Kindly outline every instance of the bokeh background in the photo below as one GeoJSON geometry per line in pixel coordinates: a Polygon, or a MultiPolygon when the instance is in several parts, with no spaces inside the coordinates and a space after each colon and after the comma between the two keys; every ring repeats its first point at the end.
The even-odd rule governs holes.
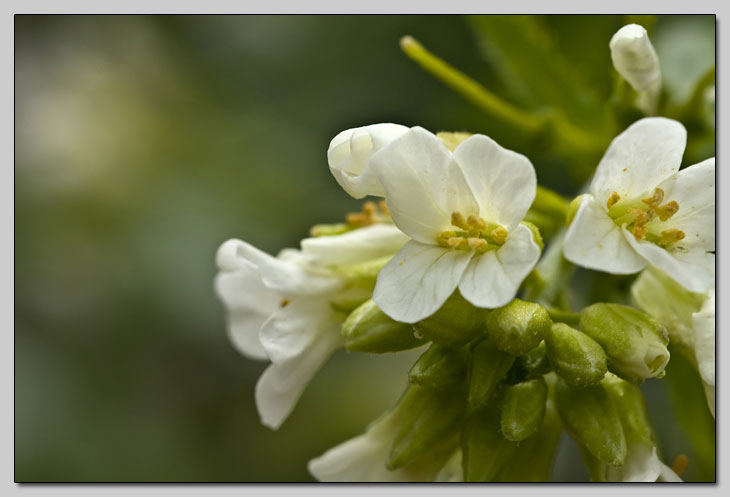
{"type": "MultiPolygon", "coordinates": [[[[588,179],[600,155],[567,163],[530,143],[423,72],[398,49],[399,38],[406,33],[507,100],[530,110],[561,107],[585,127],[611,133],[601,116],[615,81],[607,43],[617,28],[636,19],[649,28],[659,56],[669,99],[681,103],[715,60],[715,16],[571,16],[470,18],[455,16],[15,16],[15,481],[311,481],[305,462],[359,432],[395,400],[405,385],[404,373],[419,352],[384,357],[340,352],[318,374],[287,421],[276,433],[260,425],[253,401],[254,384],[266,365],[242,358],[227,341],[224,312],[213,291],[215,249],[228,238],[241,238],[269,252],[297,246],[312,224],[337,221],[360,206],[339,188],[326,167],[328,141],[342,129],[381,122],[485,133],[532,159],[542,183],[570,196],[588,179]]],[[[644,386],[664,453],[690,455],[687,477],[712,479],[714,440],[705,435],[703,456],[673,410],[671,392],[664,382],[652,381],[644,386]]],[[[692,125],[685,162],[692,163],[714,155],[714,106],[710,122],[692,125]]],[[[557,481],[586,480],[576,446],[566,436],[555,471],[557,481]]]]}

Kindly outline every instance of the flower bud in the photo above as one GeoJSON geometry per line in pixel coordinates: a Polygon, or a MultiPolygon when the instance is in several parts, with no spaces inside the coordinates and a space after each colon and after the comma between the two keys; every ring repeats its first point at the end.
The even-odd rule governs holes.
{"type": "Polygon", "coordinates": [[[423,386],[436,387],[454,383],[460,380],[465,376],[467,363],[469,356],[469,352],[466,346],[454,349],[432,344],[426,352],[420,356],[409,372],[409,383],[423,386]]]}
{"type": "Polygon", "coordinates": [[[498,385],[504,378],[515,360],[514,356],[499,350],[486,339],[475,346],[472,352],[472,357],[469,370],[469,388],[467,402],[468,406],[473,409],[486,405],[498,385]]]}
{"type": "Polygon", "coordinates": [[[548,313],[544,308],[535,303],[515,299],[505,306],[494,310],[487,316],[487,334],[490,340],[501,350],[515,356],[521,355],[536,347],[543,339],[550,329],[552,322],[548,313]]]}
{"type": "Polygon", "coordinates": [[[596,459],[615,466],[622,465],[627,453],[627,446],[620,418],[606,391],[601,384],[591,386],[584,388],[573,387],[561,380],[557,380],[555,387],[557,409],[567,432],[581,445],[585,447],[596,459]]]}
{"type": "Polygon", "coordinates": [[[542,423],[545,411],[548,390],[544,379],[539,378],[508,386],[502,403],[501,428],[503,436],[512,442],[519,442],[534,434],[539,428],[542,423]]]}
{"type": "Polygon", "coordinates": [[[367,167],[367,162],[372,155],[406,132],[409,128],[397,124],[383,123],[346,130],[335,136],[330,143],[327,154],[330,171],[343,189],[354,198],[362,198],[367,195],[384,196],[384,191],[374,172],[367,167]]]}
{"type": "Polygon", "coordinates": [[[448,443],[456,437],[464,412],[464,391],[459,388],[429,388],[411,385],[408,389],[396,408],[399,416],[399,424],[390,449],[386,466],[390,471],[404,466],[417,459],[427,451],[443,443],[448,443]]]}
{"type": "Polygon", "coordinates": [[[657,55],[645,29],[641,26],[636,24],[630,24],[621,28],[614,34],[609,43],[612,61],[616,71],[640,94],[636,104],[645,112],[649,114],[654,113],[658,96],[661,89],[661,74],[657,55]]]}
{"type": "Polygon", "coordinates": [[[547,354],[547,349],[544,339],[539,345],[521,356],[517,357],[513,365],[508,374],[508,378],[510,382],[516,383],[527,380],[541,377],[545,374],[549,372],[551,368],[547,354]]]}
{"type": "Polygon", "coordinates": [[[413,327],[417,334],[428,340],[443,346],[456,347],[466,344],[482,333],[485,327],[485,318],[489,311],[474,306],[463,298],[457,289],[447,300],[438,311],[429,317],[414,324],[413,327]]]}
{"type": "Polygon", "coordinates": [[[607,371],[607,361],[605,353],[599,344],[589,336],[563,323],[554,323],[545,341],[547,345],[547,353],[554,370],[569,384],[575,386],[586,386],[598,383],[603,378],[607,371]]]}
{"type": "Polygon", "coordinates": [[[570,226],[585,196],[585,194],[579,195],[572,200],[569,204],[567,210],[565,220],[566,218],[566,226],[570,226]]]}
{"type": "Polygon", "coordinates": [[[468,416],[462,428],[461,437],[461,445],[463,454],[464,482],[491,482],[496,481],[498,475],[514,462],[511,457],[517,450],[517,445],[504,438],[500,431],[500,416],[499,409],[493,406],[488,408],[475,411],[468,416]]]}
{"type": "Polygon", "coordinates": [[[622,378],[637,384],[651,377],[663,377],[665,368],[670,356],[667,346],[668,342],[665,329],[655,320],[645,313],[624,305],[603,303],[598,303],[585,308],[580,316],[580,328],[602,346],[608,358],[608,369],[622,378]]]}
{"type": "Polygon", "coordinates": [[[413,348],[422,344],[423,340],[415,336],[411,325],[394,321],[378,308],[372,300],[368,300],[361,305],[348,316],[342,327],[342,333],[345,339],[345,347],[353,351],[376,353],[394,352],[413,348]]]}

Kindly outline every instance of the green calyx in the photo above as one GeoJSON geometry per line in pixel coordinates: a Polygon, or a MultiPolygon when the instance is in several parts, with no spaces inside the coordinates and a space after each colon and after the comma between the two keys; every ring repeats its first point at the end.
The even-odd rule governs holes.
{"type": "Polygon", "coordinates": [[[456,348],[448,348],[433,343],[426,352],[420,356],[409,372],[408,379],[410,384],[432,387],[438,387],[455,383],[464,379],[469,358],[469,351],[467,346],[456,348]]]}
{"type": "Polygon", "coordinates": [[[449,347],[457,347],[470,342],[475,338],[483,334],[485,326],[485,319],[489,311],[474,306],[463,298],[457,289],[435,314],[414,324],[413,328],[418,335],[437,344],[449,347]]]}
{"type": "Polygon", "coordinates": [[[406,323],[396,322],[379,309],[372,300],[368,300],[354,310],[343,323],[342,330],[346,348],[353,351],[375,353],[395,352],[410,349],[423,344],[423,340],[415,336],[412,326],[406,323]]]}
{"type": "Polygon", "coordinates": [[[607,371],[607,362],[606,355],[599,343],[594,340],[589,336],[563,323],[554,323],[545,340],[547,347],[547,353],[554,370],[569,384],[575,386],[587,386],[595,384],[601,381],[607,371]]]}
{"type": "Polygon", "coordinates": [[[534,434],[540,428],[545,412],[548,389],[543,378],[537,378],[506,387],[502,403],[501,418],[501,430],[504,437],[512,442],[519,442],[534,434]]]}
{"type": "Polygon", "coordinates": [[[471,360],[469,366],[468,389],[467,405],[471,409],[476,409],[487,404],[497,390],[515,360],[514,356],[498,349],[488,341],[484,340],[480,342],[473,348],[471,360]]]}
{"type": "Polygon", "coordinates": [[[536,347],[549,332],[552,322],[548,312],[541,305],[534,303],[515,299],[505,306],[491,312],[487,318],[487,335],[492,343],[499,349],[515,356],[521,355],[536,347]]]}

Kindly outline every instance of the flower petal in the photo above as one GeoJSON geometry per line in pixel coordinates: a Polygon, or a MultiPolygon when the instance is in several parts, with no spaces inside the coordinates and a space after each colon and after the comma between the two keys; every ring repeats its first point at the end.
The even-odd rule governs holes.
{"type": "Polygon", "coordinates": [[[624,464],[620,467],[614,467],[607,464],[607,481],[618,482],[656,482],[662,472],[662,464],[657,455],[656,451],[656,447],[648,447],[641,443],[632,443],[629,447],[624,464]]]}
{"type": "Polygon", "coordinates": [[[386,204],[397,227],[412,238],[423,243],[435,244],[438,236],[444,230],[451,229],[451,213],[460,212],[465,216],[478,214],[478,206],[460,168],[444,144],[434,135],[422,128],[414,127],[371,158],[370,167],[374,168],[385,191],[386,204]]]}
{"type": "Polygon", "coordinates": [[[696,249],[682,250],[678,248],[674,250],[668,250],[644,240],[637,241],[633,235],[624,228],[622,231],[625,238],[638,254],[664,272],[678,283],[688,290],[699,293],[706,293],[715,283],[715,254],[706,252],[702,249],[696,249]]]}
{"type": "Polygon", "coordinates": [[[309,382],[331,354],[343,345],[343,339],[340,332],[341,323],[338,319],[327,323],[319,332],[315,340],[299,354],[285,361],[272,363],[264,372],[257,382],[255,393],[256,404],[263,424],[273,429],[277,429],[290,414],[299,398],[309,382]]]}
{"type": "Polygon", "coordinates": [[[375,224],[370,226],[348,232],[341,235],[307,238],[301,241],[302,252],[307,260],[312,264],[320,266],[333,266],[359,263],[394,254],[410,239],[392,224],[375,224]]]}
{"type": "Polygon", "coordinates": [[[455,289],[474,253],[454,250],[431,245],[427,245],[411,240],[383,267],[379,273],[373,295],[373,299],[380,309],[393,319],[400,322],[413,323],[429,316],[438,310],[455,289]]]}
{"type": "Polygon", "coordinates": [[[384,196],[384,192],[377,177],[369,166],[368,161],[372,155],[406,132],[410,129],[401,125],[386,123],[382,123],[363,127],[350,129],[344,131],[335,136],[330,143],[327,155],[330,171],[343,189],[354,198],[362,198],[367,195],[384,196]]]}
{"type": "Polygon", "coordinates": [[[521,222],[535,198],[537,182],[535,171],[533,166],[527,157],[502,147],[489,137],[482,135],[473,135],[460,144],[454,151],[454,156],[459,164],[479,206],[481,217],[490,222],[501,224],[511,231],[521,222]]]}
{"type": "Polygon", "coordinates": [[[612,141],[598,166],[591,185],[591,192],[596,199],[604,204],[615,190],[621,198],[634,199],[651,192],[658,184],[679,170],[686,142],[686,130],[680,122],[665,118],[655,117],[641,119],[630,126],[612,141]]]}
{"type": "Polygon", "coordinates": [[[294,297],[292,301],[277,309],[263,325],[260,329],[259,340],[269,358],[275,363],[289,360],[299,355],[317,339],[322,328],[328,322],[332,320],[335,313],[330,306],[328,294],[313,296],[302,296],[294,297]]]}
{"type": "Polygon", "coordinates": [[[282,299],[280,294],[265,287],[258,273],[253,266],[248,267],[243,266],[232,272],[221,272],[216,277],[214,285],[217,294],[227,309],[227,328],[230,339],[234,345],[241,353],[250,358],[259,360],[268,358],[259,340],[259,330],[271,313],[278,309],[282,299]]]}
{"type": "Polygon", "coordinates": [[[665,202],[674,200],[679,204],[679,211],[667,221],[665,226],[681,230],[685,233],[685,237],[678,245],[702,248],[708,251],[715,251],[715,158],[713,157],[695,165],[685,168],[658,185],[665,193],[664,198],[665,202]]]}
{"type": "Polygon", "coordinates": [[[540,248],[535,242],[531,230],[523,225],[519,225],[509,235],[505,243],[499,250],[487,252],[476,256],[472,259],[459,284],[459,288],[463,297],[475,306],[487,308],[494,308],[504,306],[513,299],[521,283],[533,268],[540,257],[540,248]]]}
{"type": "Polygon", "coordinates": [[[616,274],[629,274],[637,272],[644,268],[647,264],[644,258],[636,253],[621,234],[621,230],[611,219],[595,198],[586,194],[566,234],[564,245],[564,255],[566,259],[580,266],[595,270],[616,274]]]}
{"type": "Polygon", "coordinates": [[[713,387],[715,386],[715,326],[716,322],[715,317],[715,292],[712,288],[708,293],[708,296],[699,312],[693,313],[692,318],[695,334],[695,353],[700,373],[704,382],[713,387]]]}
{"type": "Polygon", "coordinates": [[[234,238],[223,243],[217,253],[217,264],[222,271],[232,271],[242,267],[255,267],[259,273],[261,280],[266,287],[280,292],[298,294],[314,294],[329,290],[338,285],[339,281],[332,277],[315,275],[305,269],[297,262],[301,261],[301,256],[295,258],[293,249],[282,251],[283,257],[275,258],[245,242],[234,238]]]}

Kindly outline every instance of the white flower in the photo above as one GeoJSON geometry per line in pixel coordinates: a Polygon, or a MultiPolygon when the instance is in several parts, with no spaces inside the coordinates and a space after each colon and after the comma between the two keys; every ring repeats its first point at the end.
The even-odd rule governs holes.
{"type": "Polygon", "coordinates": [[[686,131],[679,122],[663,118],[645,118],[636,122],[613,140],[598,166],[588,194],[583,197],[577,212],[566,234],[563,253],[567,259],[583,267],[616,274],[628,274],[640,271],[650,262],[690,291],[705,292],[714,284],[715,238],[715,159],[711,158],[678,172],[686,141],[686,131]]]}
{"type": "Polygon", "coordinates": [[[362,198],[367,195],[384,196],[384,192],[377,179],[368,165],[370,157],[375,153],[406,132],[410,129],[401,125],[386,123],[372,125],[345,130],[337,135],[331,140],[327,154],[330,170],[333,175],[342,188],[354,198],[362,198]]]}
{"type": "Polygon", "coordinates": [[[427,456],[402,468],[390,471],[386,467],[389,451],[399,425],[400,416],[396,408],[372,423],[363,434],[342,443],[309,462],[308,469],[317,480],[325,482],[417,482],[440,481],[463,481],[460,465],[460,450],[451,457],[447,454],[436,454],[434,458],[427,456]]]}
{"type": "Polygon", "coordinates": [[[647,113],[651,115],[654,111],[661,87],[661,75],[658,58],[645,28],[636,24],[629,24],[618,30],[610,40],[609,45],[613,64],[618,73],[639,93],[638,106],[647,113]]]}
{"type": "Polygon", "coordinates": [[[411,239],[379,273],[373,299],[384,312],[397,321],[413,323],[436,311],[458,286],[464,298],[479,307],[494,308],[507,304],[514,296],[520,284],[539,259],[540,250],[529,227],[520,224],[536,195],[536,176],[533,166],[526,157],[503,148],[486,136],[474,135],[460,143],[452,154],[438,137],[419,127],[414,127],[370,158],[369,168],[376,173],[385,193],[385,200],[394,222],[411,239]]]}
{"type": "Polygon", "coordinates": [[[714,418],[715,415],[715,298],[715,291],[713,287],[708,293],[707,297],[700,311],[692,314],[692,321],[694,326],[695,336],[695,356],[698,364],[698,368],[704,384],[708,405],[714,418]]]}
{"type": "Polygon", "coordinates": [[[275,429],[287,418],[309,381],[333,352],[342,346],[341,325],[347,313],[339,312],[336,303],[343,295],[363,301],[370,297],[370,289],[358,287],[352,276],[354,267],[391,256],[408,239],[392,225],[378,224],[339,235],[302,240],[302,250],[286,249],[275,258],[240,240],[229,240],[220,247],[217,254],[217,263],[220,270],[215,282],[216,291],[228,310],[228,330],[234,344],[243,354],[256,359],[270,359],[272,363],[263,373],[256,386],[256,402],[263,424],[275,429]]]}
{"type": "Polygon", "coordinates": [[[605,481],[612,482],[653,482],[657,481],[674,482],[682,482],[681,478],[669,467],[660,460],[655,446],[648,446],[642,443],[631,443],[628,447],[626,458],[623,465],[619,467],[615,467],[607,464],[605,466],[605,481]]]}

